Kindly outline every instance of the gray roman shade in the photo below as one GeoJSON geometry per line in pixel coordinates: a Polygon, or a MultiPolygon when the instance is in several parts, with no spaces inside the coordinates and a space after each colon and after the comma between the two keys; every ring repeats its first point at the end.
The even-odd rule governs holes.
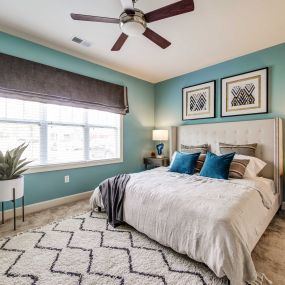
{"type": "Polygon", "coordinates": [[[66,71],[41,64],[0,53],[0,96],[44,103],[67,105],[77,107],[94,109],[121,114],[125,114],[129,111],[128,104],[126,87],[96,79],[66,71]]]}

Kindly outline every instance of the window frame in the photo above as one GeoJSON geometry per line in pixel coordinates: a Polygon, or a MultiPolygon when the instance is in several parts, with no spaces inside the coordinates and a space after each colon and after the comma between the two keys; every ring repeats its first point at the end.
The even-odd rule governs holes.
{"type": "MultiPolygon", "coordinates": [[[[118,158],[112,158],[96,160],[85,160],[73,162],[59,163],[53,163],[43,164],[28,166],[28,170],[24,173],[27,174],[54,171],[71,169],[89,167],[103,165],[114,164],[123,162],[123,115],[119,115],[120,117],[120,126],[119,141],[120,145],[118,158]]],[[[83,124],[61,123],[51,123],[47,120],[41,121],[37,121],[30,119],[26,120],[14,119],[0,119],[0,122],[25,124],[35,124],[40,126],[40,138],[47,136],[47,130],[49,125],[62,126],[79,126],[84,128],[83,135],[85,137],[84,144],[84,155],[86,158],[86,148],[88,145],[87,137],[86,136],[89,132],[89,127],[105,127],[100,125],[92,124],[87,124],[85,117],[85,121],[83,124]],[[41,132],[45,131],[44,136],[41,132]]],[[[43,144],[47,144],[47,137],[46,140],[40,140],[40,145],[43,144]]],[[[47,111],[43,110],[44,116],[46,119],[46,112],[47,111]]],[[[45,154],[43,155],[47,155],[47,148],[45,154]]],[[[46,145],[45,148],[48,146],[46,145]]]]}

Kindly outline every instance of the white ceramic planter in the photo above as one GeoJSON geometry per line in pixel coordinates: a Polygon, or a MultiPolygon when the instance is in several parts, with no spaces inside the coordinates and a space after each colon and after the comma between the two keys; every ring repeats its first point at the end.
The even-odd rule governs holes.
{"type": "Polygon", "coordinates": [[[15,188],[15,199],[21,198],[24,194],[24,176],[20,176],[20,177],[16,179],[6,180],[0,180],[0,201],[9,201],[13,200],[13,188],[15,188]]]}

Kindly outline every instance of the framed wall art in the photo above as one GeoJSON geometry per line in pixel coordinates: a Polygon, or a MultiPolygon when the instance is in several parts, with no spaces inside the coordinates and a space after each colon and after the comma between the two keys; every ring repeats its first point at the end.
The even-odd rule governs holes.
{"type": "Polygon", "coordinates": [[[221,79],[221,117],[244,115],[266,113],[268,113],[268,68],[261,69],[245,73],[221,79]]]}
{"type": "Polygon", "coordinates": [[[182,120],[191,120],[207,118],[215,118],[215,103],[216,81],[211,81],[183,88],[182,91],[182,120]]]}

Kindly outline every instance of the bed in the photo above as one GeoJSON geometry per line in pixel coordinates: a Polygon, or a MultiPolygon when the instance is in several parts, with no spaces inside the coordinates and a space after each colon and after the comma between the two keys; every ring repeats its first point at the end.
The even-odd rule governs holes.
{"type": "MultiPolygon", "coordinates": [[[[235,144],[258,143],[256,154],[257,157],[267,162],[266,166],[259,177],[252,179],[241,179],[221,180],[204,177],[170,172],[164,167],[133,174],[126,187],[123,207],[124,221],[146,235],[164,245],[170,247],[179,253],[186,254],[193,259],[206,264],[219,277],[227,276],[230,281],[231,285],[239,285],[256,280],[257,274],[250,254],[281,205],[282,197],[282,186],[283,164],[282,121],[278,118],[264,120],[183,126],[171,129],[171,137],[169,147],[170,154],[180,149],[181,144],[192,145],[198,145],[207,142],[211,147],[211,152],[217,152],[218,142],[223,142],[235,144]]],[[[92,208],[103,207],[100,192],[97,187],[92,196],[92,208]]]]}

